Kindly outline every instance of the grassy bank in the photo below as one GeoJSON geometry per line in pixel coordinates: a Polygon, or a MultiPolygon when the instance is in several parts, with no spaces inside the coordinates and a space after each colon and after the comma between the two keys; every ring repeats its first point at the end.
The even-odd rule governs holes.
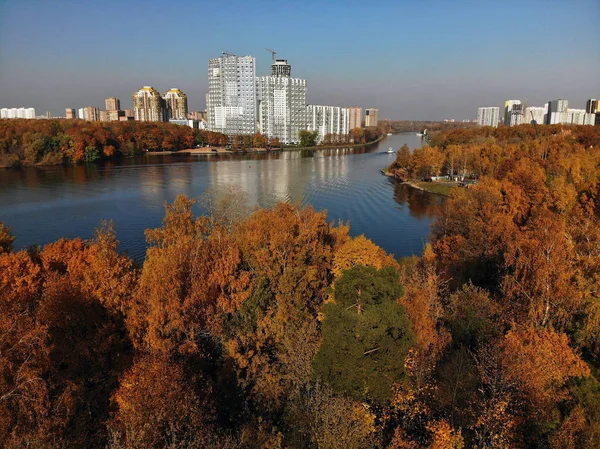
{"type": "MultiPolygon", "coordinates": [[[[452,188],[456,187],[456,183],[450,182],[427,182],[416,180],[403,181],[397,178],[396,179],[402,183],[416,189],[439,195],[448,196],[452,188]]],[[[392,173],[386,169],[382,169],[381,172],[386,176],[391,177],[395,177],[392,173]]]]}
{"type": "Polygon", "coordinates": [[[409,182],[408,184],[421,189],[430,193],[439,194],[439,195],[448,196],[450,192],[450,190],[456,186],[456,184],[451,182],[428,182],[416,181],[413,183],[409,182]]]}

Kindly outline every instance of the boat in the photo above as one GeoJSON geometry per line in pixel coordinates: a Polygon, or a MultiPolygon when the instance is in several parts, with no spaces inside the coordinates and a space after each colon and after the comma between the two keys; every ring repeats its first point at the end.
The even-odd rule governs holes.
{"type": "Polygon", "coordinates": [[[421,133],[416,133],[417,136],[422,136],[425,134],[421,133]]]}
{"type": "Polygon", "coordinates": [[[387,136],[392,136],[392,133],[387,133],[387,136]]]}
{"type": "Polygon", "coordinates": [[[388,153],[393,153],[395,152],[392,147],[390,147],[387,152],[388,153]]]}

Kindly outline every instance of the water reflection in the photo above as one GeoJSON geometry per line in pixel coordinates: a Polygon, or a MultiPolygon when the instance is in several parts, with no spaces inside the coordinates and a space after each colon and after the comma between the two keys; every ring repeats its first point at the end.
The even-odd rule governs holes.
{"type": "Polygon", "coordinates": [[[420,253],[429,233],[429,228],[441,198],[397,184],[380,174],[380,169],[390,164],[396,155],[386,153],[388,147],[399,148],[404,142],[412,146],[421,144],[411,135],[396,135],[370,147],[334,149],[314,151],[308,150],[236,155],[165,155],[133,158],[96,165],[84,165],[64,167],[33,167],[20,170],[0,170],[0,220],[10,225],[17,237],[15,244],[18,249],[33,244],[44,244],[64,236],[90,238],[101,220],[110,219],[114,221],[121,247],[138,260],[142,260],[146,249],[143,229],[160,226],[164,213],[164,202],[172,202],[180,192],[192,197],[202,196],[207,189],[217,193],[227,191],[232,184],[245,192],[251,206],[269,207],[279,201],[298,202],[311,205],[318,210],[327,209],[329,221],[350,221],[352,235],[364,234],[386,250],[398,256],[420,253]]]}
{"type": "Polygon", "coordinates": [[[390,183],[394,184],[394,200],[401,206],[407,206],[411,216],[418,218],[425,218],[434,219],[439,212],[443,197],[439,195],[433,195],[428,193],[411,187],[394,180],[390,179],[390,183]]]}

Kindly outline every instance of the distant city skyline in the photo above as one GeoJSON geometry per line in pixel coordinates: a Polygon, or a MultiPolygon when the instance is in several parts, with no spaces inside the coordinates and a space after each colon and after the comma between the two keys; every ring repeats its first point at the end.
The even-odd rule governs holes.
{"type": "Polygon", "coordinates": [[[528,105],[542,105],[552,99],[565,98],[573,108],[586,108],[586,100],[600,96],[597,75],[600,71],[600,4],[597,0],[474,2],[451,3],[406,1],[402,2],[381,1],[370,4],[356,1],[254,2],[250,4],[236,0],[220,3],[137,1],[120,2],[111,0],[100,3],[67,1],[47,2],[32,0],[25,2],[7,0],[0,3],[0,106],[5,107],[30,107],[64,117],[65,108],[80,108],[90,105],[103,109],[105,98],[121,98],[123,109],[131,107],[131,93],[143,86],[177,86],[187,94],[189,110],[204,110],[207,85],[207,61],[227,50],[238,55],[256,57],[256,76],[268,75],[272,56],[263,47],[274,48],[278,57],[294,61],[295,76],[308,80],[307,103],[379,108],[379,119],[418,120],[471,119],[480,104],[503,106],[507,98],[528,99],[528,105]],[[161,23],[161,33],[155,33],[149,23],[161,23]],[[164,18],[178,12],[178,21],[169,21],[164,18]],[[512,32],[504,33],[508,23],[512,32]]]}

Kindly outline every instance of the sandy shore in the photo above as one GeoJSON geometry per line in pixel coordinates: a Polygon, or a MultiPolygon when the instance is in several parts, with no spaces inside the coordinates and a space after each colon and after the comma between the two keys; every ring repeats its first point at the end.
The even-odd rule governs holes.
{"type": "Polygon", "coordinates": [[[232,153],[232,151],[221,147],[204,147],[200,148],[193,148],[180,150],[175,153],[190,154],[223,154],[232,153]]]}

